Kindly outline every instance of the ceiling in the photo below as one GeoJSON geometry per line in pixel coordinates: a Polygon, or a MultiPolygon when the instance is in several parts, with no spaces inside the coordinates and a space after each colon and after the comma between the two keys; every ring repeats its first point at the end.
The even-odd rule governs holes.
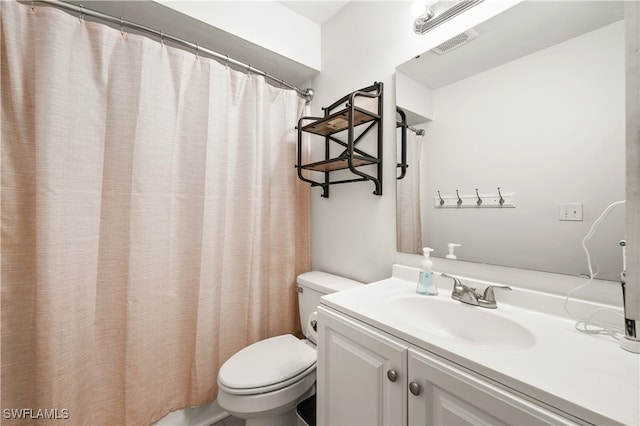
{"type": "Polygon", "coordinates": [[[345,5],[349,3],[349,0],[344,1],[278,1],[284,6],[300,14],[322,26],[326,22],[339,12],[345,5]]]}
{"type": "Polygon", "coordinates": [[[506,63],[569,39],[591,31],[624,18],[624,1],[525,1],[474,27],[479,36],[469,42],[442,55],[429,51],[399,66],[398,70],[412,79],[431,89],[435,89],[506,63]]]}

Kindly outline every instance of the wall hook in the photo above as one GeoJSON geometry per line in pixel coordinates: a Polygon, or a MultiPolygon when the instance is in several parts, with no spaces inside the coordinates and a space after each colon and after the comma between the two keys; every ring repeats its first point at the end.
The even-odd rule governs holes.
{"type": "Polygon", "coordinates": [[[459,195],[459,193],[457,189],[456,191],[456,195],[458,199],[457,204],[459,206],[461,206],[463,202],[459,195]]]}
{"type": "Polygon", "coordinates": [[[483,201],[479,195],[478,190],[478,188],[475,189],[476,192],[477,200],[476,202],[477,206],[481,206],[483,201]]]}
{"type": "Polygon", "coordinates": [[[440,206],[442,206],[446,203],[445,202],[440,193],[440,191],[437,191],[438,195],[438,196],[440,200],[439,202],[440,206]]]}
{"type": "Polygon", "coordinates": [[[501,207],[505,202],[504,198],[503,197],[501,194],[500,187],[497,187],[498,193],[500,198],[499,199],[499,203],[501,207]]]}

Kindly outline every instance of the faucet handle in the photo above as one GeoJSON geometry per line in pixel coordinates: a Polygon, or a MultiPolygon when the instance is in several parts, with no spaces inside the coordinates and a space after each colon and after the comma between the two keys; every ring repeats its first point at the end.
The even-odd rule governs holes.
{"type": "Polygon", "coordinates": [[[439,274],[444,277],[451,278],[454,282],[454,288],[462,286],[462,284],[458,277],[451,275],[448,274],[443,272],[439,274]]]}
{"type": "Polygon", "coordinates": [[[464,290],[465,286],[463,285],[458,277],[444,273],[441,273],[441,276],[453,279],[452,298],[459,300],[458,297],[459,293],[464,290]]]}
{"type": "Polygon", "coordinates": [[[494,293],[494,288],[508,290],[513,290],[508,286],[496,285],[494,286],[488,286],[485,290],[482,297],[478,300],[480,305],[484,307],[493,309],[497,308],[497,305],[494,293]]]}

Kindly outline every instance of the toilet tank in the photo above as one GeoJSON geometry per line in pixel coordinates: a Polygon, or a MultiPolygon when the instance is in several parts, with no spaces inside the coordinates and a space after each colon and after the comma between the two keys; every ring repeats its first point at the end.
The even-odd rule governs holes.
{"type": "Polygon", "coordinates": [[[345,290],[363,285],[363,283],[346,278],[319,271],[311,271],[299,275],[297,278],[298,288],[298,299],[300,318],[303,332],[307,337],[307,321],[311,313],[316,311],[322,296],[336,292],[345,290]]]}

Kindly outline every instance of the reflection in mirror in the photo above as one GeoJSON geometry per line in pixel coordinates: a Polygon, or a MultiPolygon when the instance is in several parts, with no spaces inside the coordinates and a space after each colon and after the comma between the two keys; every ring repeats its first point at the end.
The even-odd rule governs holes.
{"type": "Polygon", "coordinates": [[[408,159],[421,158],[421,149],[422,143],[421,138],[425,135],[425,131],[412,126],[415,119],[413,114],[409,115],[403,108],[397,106],[397,138],[399,142],[397,156],[398,160],[397,191],[396,195],[397,211],[403,217],[398,217],[396,222],[397,228],[397,251],[408,253],[422,253],[422,224],[420,203],[416,202],[420,196],[420,172],[419,167],[409,167],[408,159]]]}
{"type": "MultiPolygon", "coordinates": [[[[420,254],[423,246],[433,247],[435,256],[445,257],[448,243],[460,243],[455,255],[462,260],[577,275],[589,273],[582,241],[594,221],[609,204],[624,199],[624,128],[624,28],[623,1],[524,1],[396,69],[396,104],[406,112],[408,125],[427,131],[423,138],[407,131],[407,177],[398,181],[397,227],[398,251],[420,254]],[[497,195],[497,188],[514,197],[515,208],[439,206],[439,194],[456,197],[457,190],[464,203],[477,202],[476,188],[483,201],[497,195]]],[[[624,238],[624,207],[614,209],[602,224],[588,247],[600,278],[618,280],[622,265],[622,253],[618,242],[624,238]]]]}
{"type": "Polygon", "coordinates": [[[423,3],[421,2],[416,2],[416,6],[422,6],[421,14],[414,20],[414,32],[418,34],[424,34],[439,25],[451,19],[483,1],[479,0],[431,0],[423,3]]]}

